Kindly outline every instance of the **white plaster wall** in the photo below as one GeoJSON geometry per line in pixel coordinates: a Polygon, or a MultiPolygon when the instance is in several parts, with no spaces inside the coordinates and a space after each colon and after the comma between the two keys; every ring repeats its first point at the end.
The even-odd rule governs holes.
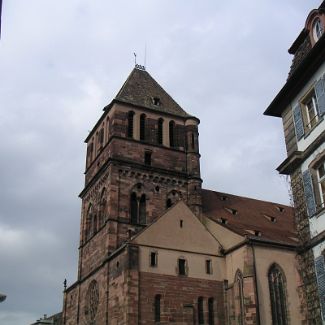
{"type": "Polygon", "coordinates": [[[225,277],[225,258],[209,255],[186,252],[176,250],[172,250],[153,247],[140,246],[139,253],[139,262],[140,272],[148,272],[157,274],[177,276],[177,264],[179,258],[185,258],[188,266],[188,277],[211,280],[223,281],[225,277]],[[150,252],[157,252],[157,267],[150,267],[150,252]],[[212,265],[212,274],[206,274],[206,260],[210,258],[212,265]]]}

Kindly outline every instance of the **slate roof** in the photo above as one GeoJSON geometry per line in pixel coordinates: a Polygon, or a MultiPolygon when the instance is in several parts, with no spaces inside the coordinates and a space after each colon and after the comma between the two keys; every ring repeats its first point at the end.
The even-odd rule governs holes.
{"type": "Polygon", "coordinates": [[[122,87],[116,96],[115,100],[134,105],[151,109],[156,111],[168,113],[179,116],[184,117],[189,117],[190,115],[185,112],[174,100],[152,77],[148,72],[140,68],[135,67],[132,71],[122,87]],[[154,105],[154,98],[159,98],[159,105],[154,105]]]}
{"type": "Polygon", "coordinates": [[[205,216],[240,235],[253,237],[264,240],[274,242],[285,244],[294,245],[298,244],[297,234],[294,225],[294,212],[293,208],[285,205],[264,201],[223,193],[202,189],[203,212],[205,216]],[[254,231],[261,232],[255,235],[254,231]],[[222,218],[225,223],[222,224],[222,218]]]}

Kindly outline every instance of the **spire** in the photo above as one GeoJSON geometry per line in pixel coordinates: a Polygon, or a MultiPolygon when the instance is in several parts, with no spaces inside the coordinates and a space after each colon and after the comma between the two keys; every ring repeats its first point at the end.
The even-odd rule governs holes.
{"type": "Polygon", "coordinates": [[[185,112],[163,88],[157,83],[145,69],[145,68],[137,64],[114,99],[118,101],[134,105],[151,109],[157,111],[168,113],[183,117],[191,116],[185,112]]]}

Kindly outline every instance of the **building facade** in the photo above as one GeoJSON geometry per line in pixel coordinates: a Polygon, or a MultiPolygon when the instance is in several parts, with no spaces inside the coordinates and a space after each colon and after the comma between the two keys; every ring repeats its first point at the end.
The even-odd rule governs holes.
{"type": "Polygon", "coordinates": [[[199,119],[185,112],[141,66],[136,66],[113,101],[105,107],[102,115],[86,139],[87,146],[85,186],[80,195],[82,202],[80,232],[79,260],[77,281],[65,289],[62,318],[65,325],[86,324],[93,325],[120,324],[181,324],[238,325],[259,324],[268,325],[305,324],[305,319],[298,290],[302,285],[296,262],[297,237],[294,227],[293,209],[288,206],[202,189],[198,132],[199,119]]]}
{"type": "Polygon", "coordinates": [[[287,159],[277,168],[281,174],[290,175],[293,199],[294,200],[296,225],[300,241],[299,254],[300,271],[304,280],[304,287],[307,317],[311,324],[325,324],[325,266],[324,262],[325,248],[325,125],[324,117],[325,113],[325,38],[324,34],[325,24],[325,0],[319,8],[311,11],[306,20],[305,26],[290,48],[289,53],[293,55],[292,65],[286,83],[266,110],[265,114],[282,118],[287,152],[287,159]]]}

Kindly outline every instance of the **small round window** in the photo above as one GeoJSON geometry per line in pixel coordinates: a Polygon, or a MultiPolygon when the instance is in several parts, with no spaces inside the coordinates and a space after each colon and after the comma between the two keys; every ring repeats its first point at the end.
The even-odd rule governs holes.
{"type": "Polygon", "coordinates": [[[321,21],[318,17],[314,22],[313,27],[313,37],[315,41],[318,41],[319,39],[322,35],[324,31],[324,29],[321,21]]]}

